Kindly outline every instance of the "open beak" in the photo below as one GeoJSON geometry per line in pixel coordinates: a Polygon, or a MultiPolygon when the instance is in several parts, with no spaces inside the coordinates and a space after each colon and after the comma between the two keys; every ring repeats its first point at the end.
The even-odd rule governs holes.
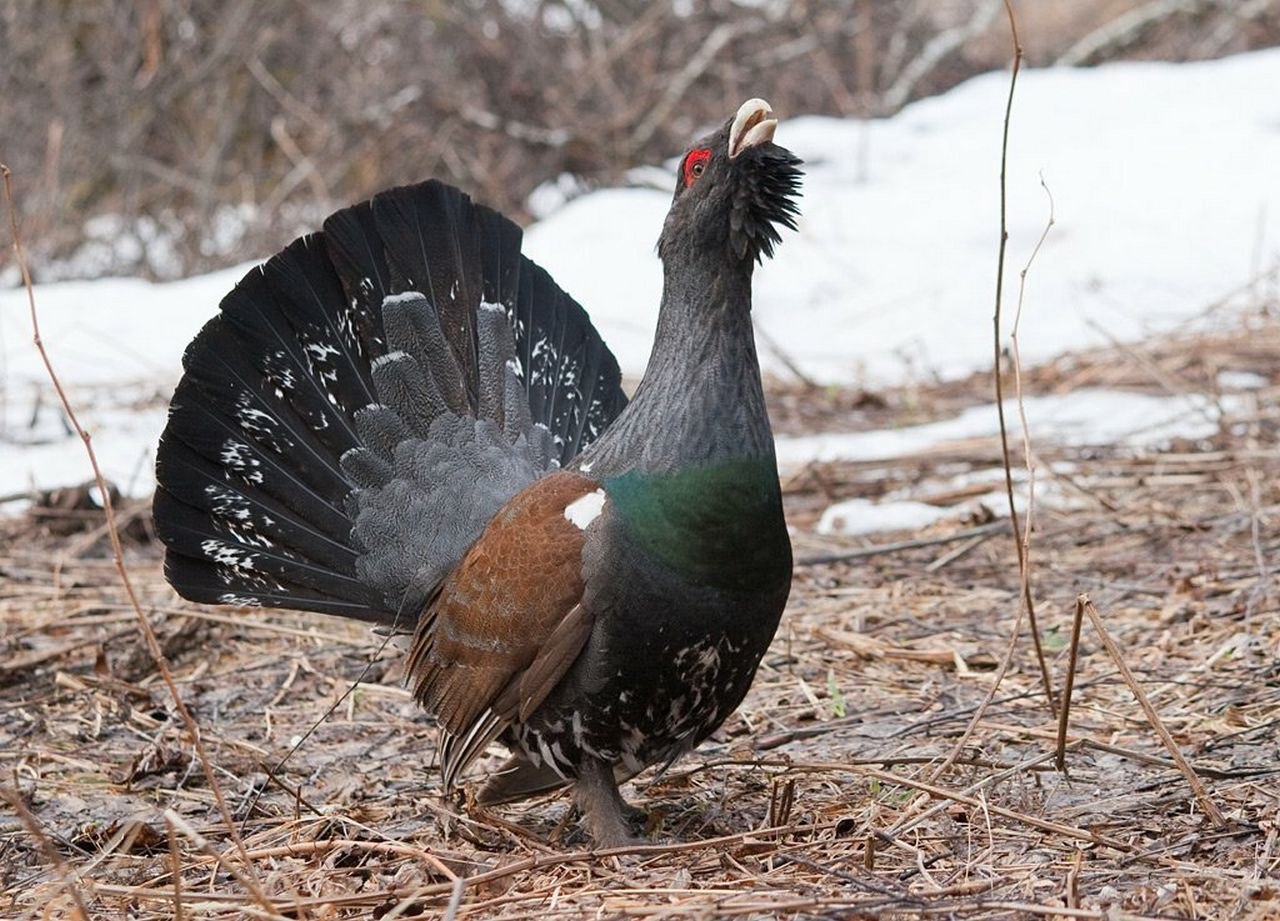
{"type": "Polygon", "coordinates": [[[729,159],[735,158],[744,151],[772,141],[777,125],[777,119],[772,117],[772,111],[770,105],[762,99],[752,98],[742,104],[734,117],[729,136],[729,159]]]}

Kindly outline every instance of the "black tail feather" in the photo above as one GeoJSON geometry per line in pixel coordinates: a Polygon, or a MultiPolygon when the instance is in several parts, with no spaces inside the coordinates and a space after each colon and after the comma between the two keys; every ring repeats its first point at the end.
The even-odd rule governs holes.
{"type": "MultiPolygon", "coordinates": [[[[303,450],[306,441],[293,442],[277,436],[274,430],[249,428],[234,414],[229,418],[211,398],[218,394],[202,390],[189,378],[181,383],[176,393],[165,440],[175,440],[187,450],[205,459],[216,467],[224,484],[248,496],[265,495],[293,508],[322,531],[330,532],[343,526],[345,519],[343,497],[349,488],[345,478],[330,461],[315,462],[315,452],[303,450]]],[[[161,485],[171,481],[174,471],[169,465],[174,454],[165,450],[157,462],[161,485]]]]}
{"type": "Polygon", "coordinates": [[[385,244],[394,286],[400,291],[420,291],[435,308],[439,326],[461,371],[462,383],[470,406],[474,408],[479,368],[476,351],[475,315],[481,292],[479,277],[481,266],[474,211],[460,191],[448,186],[432,182],[416,195],[384,193],[371,200],[377,230],[385,244]]]}
{"type": "Polygon", "coordinates": [[[345,517],[324,519],[337,513],[326,506],[292,497],[288,500],[277,499],[265,490],[245,488],[226,479],[224,470],[175,440],[165,451],[165,482],[182,485],[185,495],[181,499],[163,486],[156,493],[156,518],[163,539],[168,543],[168,528],[183,526],[195,528],[197,520],[183,514],[186,510],[198,516],[206,516],[204,531],[211,538],[235,540],[247,547],[274,546],[291,550],[301,558],[308,559],[342,573],[353,573],[356,551],[348,544],[332,536],[338,525],[335,520],[346,521],[345,517]],[[197,505],[187,499],[196,496],[205,500],[197,505]]]}

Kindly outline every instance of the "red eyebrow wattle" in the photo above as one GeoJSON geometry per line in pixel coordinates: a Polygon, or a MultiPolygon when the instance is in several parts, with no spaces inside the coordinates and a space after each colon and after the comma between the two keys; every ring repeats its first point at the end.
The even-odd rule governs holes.
{"type": "Polygon", "coordinates": [[[707,149],[696,149],[690,152],[686,157],[682,167],[683,182],[686,188],[692,185],[697,177],[693,171],[695,166],[700,163],[704,163],[710,159],[711,151],[708,147],[707,149]]]}

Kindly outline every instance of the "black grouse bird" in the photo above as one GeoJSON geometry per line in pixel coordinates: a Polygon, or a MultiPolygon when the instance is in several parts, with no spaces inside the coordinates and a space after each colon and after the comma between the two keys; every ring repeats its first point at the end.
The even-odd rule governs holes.
{"type": "Polygon", "coordinates": [[[494,739],[504,742],[512,756],[478,793],[483,804],[512,800],[571,784],[592,836],[603,847],[631,840],[618,785],[651,765],[670,763],[708,737],[741,702],[779,622],[791,581],[791,555],[750,317],[752,270],[795,224],[800,160],[772,142],[776,124],[766,103],[755,98],[685,155],[658,247],[665,279],[655,344],[644,378],[628,404],[616,362],[580,306],[520,252],[521,232],[513,223],[438,181],[391,190],[335,215],[242,279],[189,347],[159,449],[154,515],[166,552],[166,576],[183,597],[201,602],[305,609],[414,630],[407,674],[417,698],[442,726],[441,760],[446,789],[494,739]]]}

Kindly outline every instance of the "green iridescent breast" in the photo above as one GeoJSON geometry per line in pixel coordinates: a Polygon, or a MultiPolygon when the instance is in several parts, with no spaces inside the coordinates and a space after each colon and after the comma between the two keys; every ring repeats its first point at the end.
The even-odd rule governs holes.
{"type": "Polygon", "coordinates": [[[642,550],[692,581],[720,588],[753,591],[772,589],[788,582],[791,572],[791,551],[783,517],[780,487],[773,464],[760,461],[737,461],[709,467],[690,469],[671,474],[648,474],[632,472],[603,480],[614,513],[628,536],[642,550]]]}

